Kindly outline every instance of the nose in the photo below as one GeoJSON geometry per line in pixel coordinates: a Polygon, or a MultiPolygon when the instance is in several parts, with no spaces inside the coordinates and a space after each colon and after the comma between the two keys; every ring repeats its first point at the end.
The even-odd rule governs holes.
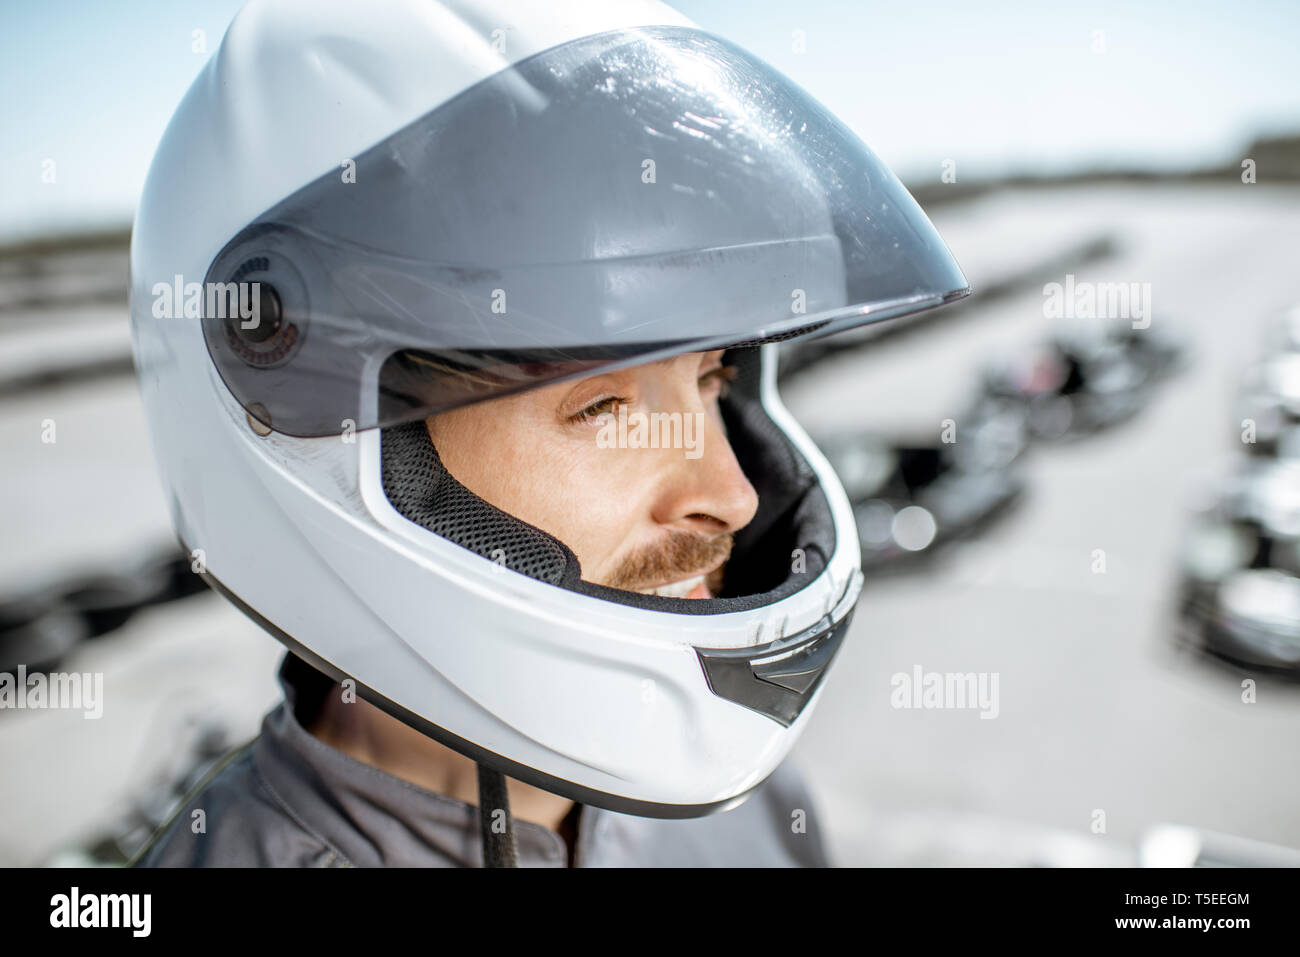
{"type": "Polygon", "coordinates": [[[735,533],[751,522],[758,508],[758,495],[741,468],[728,439],[720,417],[716,414],[703,413],[699,418],[704,422],[699,439],[699,456],[695,458],[683,456],[681,450],[675,450],[674,464],[666,476],[652,514],[658,524],[709,535],[735,533]]]}

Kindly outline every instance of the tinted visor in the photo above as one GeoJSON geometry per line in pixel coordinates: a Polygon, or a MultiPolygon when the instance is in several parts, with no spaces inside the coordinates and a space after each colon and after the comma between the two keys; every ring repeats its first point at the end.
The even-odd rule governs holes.
{"type": "Polygon", "coordinates": [[[967,281],[927,218],[894,175],[832,114],[772,67],[724,39],[686,27],[653,27],[591,36],[547,50],[484,80],[276,205],[236,235],[215,259],[205,281],[243,284],[254,319],[220,304],[204,316],[205,337],[221,376],[241,404],[276,430],[294,435],[323,435],[392,424],[542,384],[677,354],[844,328],[918,311],[966,294],[967,281]]]}

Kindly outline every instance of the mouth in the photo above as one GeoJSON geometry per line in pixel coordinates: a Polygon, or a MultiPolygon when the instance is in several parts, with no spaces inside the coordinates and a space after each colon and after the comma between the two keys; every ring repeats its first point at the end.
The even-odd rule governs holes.
{"type": "Polygon", "coordinates": [[[721,572],[726,562],[722,562],[708,571],[670,583],[648,588],[636,589],[639,593],[663,597],[694,599],[712,599],[721,585],[721,572]]]}
{"type": "Polygon", "coordinates": [[[643,594],[654,595],[662,597],[685,598],[704,598],[711,597],[705,583],[706,575],[698,575],[680,581],[648,589],[637,589],[643,594]]]}

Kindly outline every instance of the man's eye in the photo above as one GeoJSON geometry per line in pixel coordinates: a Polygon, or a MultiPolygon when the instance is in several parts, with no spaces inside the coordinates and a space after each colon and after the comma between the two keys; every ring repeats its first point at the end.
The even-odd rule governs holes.
{"type": "Polygon", "coordinates": [[[727,365],[711,370],[700,377],[699,384],[702,389],[708,388],[716,382],[719,386],[719,398],[725,397],[728,393],[732,381],[736,378],[738,371],[735,365],[727,365]]]}
{"type": "Polygon", "coordinates": [[[607,414],[615,414],[619,405],[626,400],[618,396],[611,396],[602,399],[590,405],[571,418],[576,421],[588,421],[607,414]]]}

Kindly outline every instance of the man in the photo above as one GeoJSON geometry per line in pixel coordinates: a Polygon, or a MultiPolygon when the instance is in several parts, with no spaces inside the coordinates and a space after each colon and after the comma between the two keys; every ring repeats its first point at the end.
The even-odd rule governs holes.
{"type": "MultiPolygon", "coordinates": [[[[672,591],[692,599],[711,598],[710,579],[719,588],[734,533],[747,526],[757,508],[757,496],[727,442],[718,402],[733,371],[716,351],[696,353],[500,398],[432,416],[425,425],[448,471],[475,494],[569,543],[592,581],[647,593],[672,591]],[[677,415],[702,424],[694,459],[682,448],[605,448],[597,436],[623,415],[677,415]],[[527,456],[533,463],[525,472],[513,466],[527,456]]],[[[380,865],[443,866],[479,864],[476,764],[289,659],[281,675],[290,704],[268,715],[260,741],[187,805],[142,863],[149,866],[243,865],[310,866],[380,865]],[[189,826],[195,809],[206,809],[206,829],[196,835],[189,826]],[[304,729],[329,748],[306,739],[304,729]],[[336,806],[345,794],[346,814],[336,806]]],[[[521,828],[520,864],[536,866],[655,864],[825,865],[826,857],[812,799],[794,769],[784,768],[739,810],[695,821],[661,821],[586,809],[569,799],[511,779],[508,805],[521,828]]]]}
{"type": "Polygon", "coordinates": [[[919,207],[858,138],[783,75],[655,0],[529,4],[506,0],[394,0],[361,8],[347,1],[258,0],[242,10],[167,129],[149,174],[132,238],[132,331],[144,405],[178,535],[206,580],[290,649],[280,673],[286,703],[268,715],[261,734],[189,798],[142,859],[151,865],[820,865],[827,857],[808,790],[785,759],[807,724],[850,622],[863,579],[852,513],[836,476],[776,396],[774,341],[907,315],[966,295],[966,280],[919,207]],[[189,279],[209,300],[189,321],[163,318],[151,302],[189,279]]]}

